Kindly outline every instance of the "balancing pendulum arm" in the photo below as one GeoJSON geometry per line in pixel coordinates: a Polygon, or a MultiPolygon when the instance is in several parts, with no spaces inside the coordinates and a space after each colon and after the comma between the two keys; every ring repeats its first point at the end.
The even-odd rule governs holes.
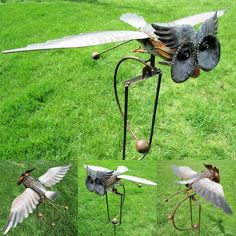
{"type": "Polygon", "coordinates": [[[65,211],[68,210],[68,206],[59,205],[52,202],[48,200],[44,202],[47,203],[53,206],[54,212],[54,219],[50,221],[54,222],[59,220],[60,218],[59,208],[63,208],[65,211]]]}
{"type": "Polygon", "coordinates": [[[192,202],[193,200],[195,204],[198,205],[198,214],[199,212],[198,217],[198,224],[193,224],[193,229],[195,230],[195,234],[196,236],[200,236],[200,232],[201,218],[201,205],[199,201],[193,196],[192,198],[192,202]]]}
{"type": "Polygon", "coordinates": [[[116,227],[121,225],[122,221],[122,212],[125,199],[125,187],[124,185],[119,183],[113,187],[112,192],[121,197],[120,198],[119,213],[115,216],[117,217],[113,217],[111,221],[110,215],[109,202],[108,194],[107,192],[105,193],[106,199],[106,204],[108,220],[111,224],[112,222],[113,228],[114,236],[116,235],[116,227]],[[118,191],[118,189],[121,189],[121,191],[118,191]],[[118,217],[119,219],[119,220],[117,219],[118,217]]]}
{"type": "MultiPolygon", "coordinates": [[[[201,206],[200,204],[195,197],[196,194],[194,193],[190,195],[189,195],[186,197],[179,203],[177,205],[174,209],[172,213],[168,218],[171,220],[173,227],[179,231],[188,231],[193,230],[195,233],[195,235],[199,235],[200,236],[200,230],[201,212],[201,206]],[[191,223],[191,227],[187,228],[181,228],[176,225],[175,218],[177,212],[181,205],[188,199],[189,199],[190,218],[191,223]],[[199,207],[198,222],[198,224],[194,224],[193,221],[193,208],[192,204],[193,200],[199,207]]],[[[177,194],[173,195],[171,196],[176,196],[177,194]]],[[[181,191],[177,192],[180,193],[181,191]]]]}
{"type": "Polygon", "coordinates": [[[123,150],[122,159],[125,160],[126,154],[127,131],[128,130],[129,131],[136,142],[136,150],[144,155],[140,158],[140,160],[144,158],[148,153],[151,147],[154,130],[156,115],[156,110],[157,110],[159,94],[161,82],[161,76],[162,74],[160,69],[156,69],[155,66],[155,57],[152,55],[150,59],[147,61],[145,61],[139,58],[131,56],[126,57],[122,59],[117,63],[114,74],[114,92],[116,101],[121,115],[123,119],[123,124],[124,128],[123,133],[123,150]],[[157,74],[159,75],[158,78],[157,85],[156,94],[153,112],[151,128],[149,142],[145,140],[139,140],[133,131],[128,123],[128,103],[129,87],[141,81],[143,81],[157,74]],[[117,88],[117,77],[118,71],[120,67],[123,62],[128,61],[126,60],[131,60],[136,61],[144,65],[146,67],[144,67],[142,76],[139,76],[124,82],[125,95],[124,108],[124,112],[122,109],[119,98],[117,88]],[[147,63],[150,62],[150,64],[147,63]]]}

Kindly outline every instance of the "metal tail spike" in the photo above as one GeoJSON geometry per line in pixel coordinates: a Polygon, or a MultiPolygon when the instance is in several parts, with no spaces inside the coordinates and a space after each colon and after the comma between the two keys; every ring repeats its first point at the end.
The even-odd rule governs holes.
{"type": "Polygon", "coordinates": [[[161,81],[162,74],[160,69],[155,68],[155,56],[151,55],[151,57],[148,61],[144,61],[144,60],[137,57],[129,56],[122,59],[117,63],[114,74],[114,91],[116,102],[118,106],[121,115],[124,123],[123,140],[123,152],[122,159],[125,160],[126,156],[126,148],[127,134],[127,130],[129,131],[136,142],[136,147],[137,151],[143,155],[139,160],[143,159],[147,155],[150,150],[153,136],[156,117],[156,114],[158,103],[161,81]],[[143,139],[139,139],[131,128],[128,122],[128,114],[129,92],[129,87],[138,83],[144,81],[149,78],[154,76],[158,75],[157,85],[156,90],[156,94],[154,104],[152,119],[149,141],[143,139]],[[143,71],[142,75],[128,80],[124,81],[124,109],[122,109],[118,93],[117,84],[118,84],[117,79],[118,72],[120,67],[125,61],[135,61],[144,65],[143,71]]]}
{"type": "Polygon", "coordinates": [[[106,197],[106,202],[107,214],[108,220],[113,226],[113,235],[115,236],[116,234],[116,228],[122,224],[122,221],[123,207],[125,199],[125,186],[123,184],[119,183],[113,187],[112,192],[116,194],[116,195],[120,197],[120,201],[119,210],[117,214],[111,219],[110,209],[109,206],[109,201],[108,194],[107,191],[105,195],[106,197]]]}

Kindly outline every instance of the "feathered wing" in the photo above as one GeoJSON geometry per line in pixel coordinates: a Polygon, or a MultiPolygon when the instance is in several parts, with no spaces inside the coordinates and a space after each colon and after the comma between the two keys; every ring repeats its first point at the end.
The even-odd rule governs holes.
{"type": "Polygon", "coordinates": [[[180,178],[185,179],[190,179],[198,174],[197,172],[193,170],[189,167],[185,166],[174,166],[176,165],[172,166],[172,169],[175,174],[180,178]]]}
{"type": "Polygon", "coordinates": [[[127,175],[119,175],[118,178],[120,179],[124,179],[134,182],[147,185],[155,186],[158,185],[154,182],[146,179],[133,176],[127,175]]]}
{"type": "Polygon", "coordinates": [[[61,181],[68,171],[70,167],[70,165],[65,165],[67,166],[62,166],[50,168],[47,172],[38,178],[38,179],[44,186],[49,187],[50,187],[56,184],[61,181]]]}
{"type": "Polygon", "coordinates": [[[126,23],[132,26],[137,29],[142,29],[147,23],[144,19],[143,17],[133,13],[125,13],[127,14],[123,14],[120,18],[120,20],[121,20],[126,23]]]}
{"type": "Polygon", "coordinates": [[[154,32],[158,37],[159,40],[164,43],[166,47],[168,47],[172,49],[176,49],[182,44],[186,42],[194,42],[196,34],[194,29],[192,26],[185,24],[187,25],[184,25],[172,27],[161,26],[156,24],[152,24],[152,26],[155,30],[155,32],[154,32]]]}
{"type": "Polygon", "coordinates": [[[118,166],[117,170],[115,172],[114,170],[114,174],[113,172],[114,176],[116,176],[124,173],[128,171],[128,168],[124,166],[118,166]]]}
{"type": "Polygon", "coordinates": [[[22,222],[24,220],[23,219],[27,218],[29,214],[33,212],[33,211],[37,206],[39,204],[40,198],[38,194],[36,192],[29,188],[26,188],[24,192],[20,195],[14,199],[10,212],[9,218],[7,223],[3,229],[3,234],[7,234],[8,232],[11,228],[15,228],[17,224],[22,222]]]}
{"type": "MultiPolygon", "coordinates": [[[[215,13],[215,11],[210,11],[212,12],[207,12],[190,16],[186,17],[173,21],[165,23],[155,23],[155,24],[168,27],[173,27],[186,24],[193,26],[204,22],[212,17],[215,13]]],[[[223,16],[226,10],[224,9],[217,11],[217,17],[223,16]]]]}
{"type": "Polygon", "coordinates": [[[205,178],[196,182],[191,185],[193,190],[195,190],[195,192],[207,201],[211,202],[215,206],[223,209],[225,213],[230,214],[232,214],[232,211],[225,198],[224,195],[223,189],[221,185],[207,178],[205,178]]]}
{"type": "Polygon", "coordinates": [[[100,32],[84,33],[77,35],[65,37],[61,39],[51,40],[44,43],[34,44],[26,46],[26,47],[14,49],[3,51],[3,53],[10,53],[28,51],[41,50],[54,49],[73,48],[77,48],[91,46],[100,45],[108,43],[124,41],[131,40],[148,38],[148,35],[143,32],[135,31],[102,31],[100,32]]]}

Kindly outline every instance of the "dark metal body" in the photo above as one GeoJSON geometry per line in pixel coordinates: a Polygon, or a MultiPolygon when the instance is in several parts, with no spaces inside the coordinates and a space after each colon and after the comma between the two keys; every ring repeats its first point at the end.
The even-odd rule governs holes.
{"type": "Polygon", "coordinates": [[[39,194],[40,198],[43,199],[45,198],[45,195],[44,195],[47,190],[46,189],[43,184],[39,182],[40,181],[34,179],[33,177],[28,174],[26,174],[23,179],[23,183],[26,188],[30,188],[32,189],[39,194]]]}

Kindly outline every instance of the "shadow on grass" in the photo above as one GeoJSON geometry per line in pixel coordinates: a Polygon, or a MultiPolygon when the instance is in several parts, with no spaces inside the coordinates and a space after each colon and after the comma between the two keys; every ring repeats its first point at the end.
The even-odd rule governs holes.
{"type": "Polygon", "coordinates": [[[217,219],[210,215],[208,215],[208,217],[211,221],[215,223],[215,225],[218,227],[219,231],[223,234],[221,235],[228,236],[234,236],[233,234],[227,233],[226,234],[225,229],[223,225],[224,224],[222,220],[223,219],[217,219]]]}

